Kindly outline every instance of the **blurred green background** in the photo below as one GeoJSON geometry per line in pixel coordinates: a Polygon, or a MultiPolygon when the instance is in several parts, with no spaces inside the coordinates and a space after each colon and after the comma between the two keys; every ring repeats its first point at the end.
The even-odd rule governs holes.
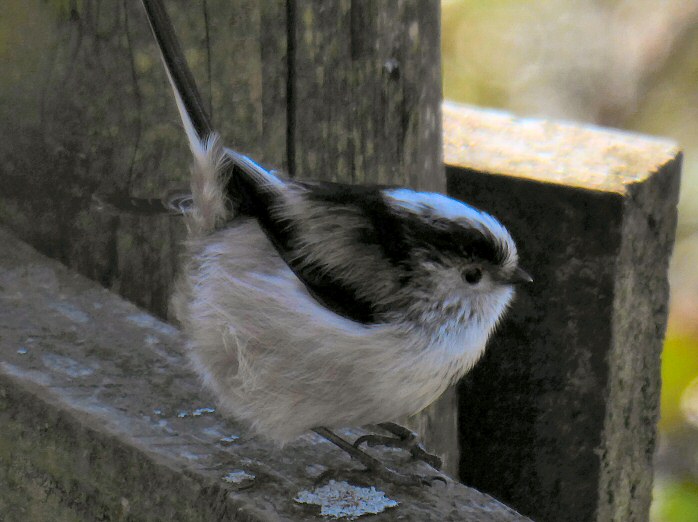
{"type": "Polygon", "coordinates": [[[519,115],[573,120],[674,138],[684,151],[684,159],[677,239],[670,275],[672,289],[669,328],[663,354],[661,419],[652,516],[652,522],[698,522],[698,0],[442,0],[442,32],[444,97],[454,101],[509,110],[519,115]]]}

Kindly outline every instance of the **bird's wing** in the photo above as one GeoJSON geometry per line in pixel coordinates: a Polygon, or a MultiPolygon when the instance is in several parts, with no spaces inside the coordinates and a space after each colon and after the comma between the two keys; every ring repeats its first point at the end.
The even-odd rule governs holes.
{"type": "Polygon", "coordinates": [[[369,324],[382,322],[390,308],[387,303],[395,304],[396,294],[410,273],[409,250],[405,245],[405,229],[393,220],[394,215],[386,214],[386,202],[382,195],[382,188],[318,182],[291,182],[291,193],[295,190],[302,192],[302,197],[290,197],[290,202],[275,206],[268,222],[273,223],[267,233],[284,259],[313,295],[328,308],[343,316],[358,322],[369,324]]]}

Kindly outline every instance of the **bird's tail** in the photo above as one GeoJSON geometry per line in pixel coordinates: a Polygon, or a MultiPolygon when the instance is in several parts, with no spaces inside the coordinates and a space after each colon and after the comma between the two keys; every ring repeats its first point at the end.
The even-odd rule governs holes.
{"type": "Polygon", "coordinates": [[[226,202],[225,188],[229,174],[226,166],[228,158],[220,142],[220,138],[216,133],[212,133],[207,139],[199,142],[196,149],[192,146],[194,161],[191,168],[191,187],[193,204],[190,211],[185,213],[189,234],[193,236],[205,235],[213,231],[230,218],[230,206],[226,202]]]}
{"type": "Polygon", "coordinates": [[[228,218],[225,195],[227,156],[204,108],[200,95],[185,59],[169,17],[160,0],[143,0],[143,5],[162,58],[194,160],[192,168],[191,187],[193,204],[187,215],[190,233],[198,236],[212,231],[228,218]]]}
{"type": "Polygon", "coordinates": [[[240,208],[238,199],[280,188],[285,184],[282,180],[246,156],[222,146],[219,135],[214,131],[211,121],[205,110],[196,84],[190,71],[168,15],[160,0],[141,0],[160,51],[194,160],[191,182],[193,205],[187,213],[190,233],[200,235],[210,232],[229,219],[232,208],[240,208]],[[249,187],[245,194],[234,193],[240,187],[249,187]],[[236,177],[235,182],[231,182],[231,177],[236,177]]]}

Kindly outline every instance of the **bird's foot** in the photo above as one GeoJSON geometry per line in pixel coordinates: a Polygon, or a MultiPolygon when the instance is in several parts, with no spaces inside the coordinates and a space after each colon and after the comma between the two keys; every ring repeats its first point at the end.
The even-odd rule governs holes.
{"type": "MultiPolygon", "coordinates": [[[[396,484],[410,486],[430,486],[437,481],[441,481],[447,485],[446,477],[439,476],[425,477],[414,474],[403,474],[389,468],[379,460],[366,453],[358,448],[356,443],[353,445],[326,428],[316,428],[314,431],[342,449],[354,459],[365,465],[365,470],[358,472],[362,473],[368,472],[386,481],[396,484]]],[[[358,473],[338,470],[327,470],[318,477],[315,482],[319,483],[329,478],[333,478],[358,473]]],[[[359,482],[363,481],[359,478],[359,482]]]]}
{"type": "Polygon", "coordinates": [[[442,463],[441,459],[437,456],[427,452],[419,441],[418,435],[410,430],[392,422],[378,424],[378,426],[392,434],[393,436],[386,436],[374,434],[370,434],[361,436],[354,442],[354,447],[359,448],[362,444],[366,443],[368,447],[381,446],[399,448],[409,452],[414,459],[421,460],[425,462],[437,470],[441,469],[442,463]]]}

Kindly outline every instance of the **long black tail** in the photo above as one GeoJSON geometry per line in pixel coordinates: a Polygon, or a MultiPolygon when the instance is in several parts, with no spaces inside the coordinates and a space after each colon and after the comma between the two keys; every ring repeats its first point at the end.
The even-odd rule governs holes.
{"type": "MultiPolygon", "coordinates": [[[[185,58],[170,19],[163,5],[161,0],[142,0],[143,5],[155,38],[157,42],[170,82],[172,86],[184,127],[193,150],[199,147],[200,143],[206,140],[214,131],[211,121],[204,108],[201,97],[185,58]]],[[[232,164],[242,170],[249,178],[248,182],[257,187],[273,191],[274,187],[281,188],[284,184],[279,178],[248,157],[234,150],[226,148],[225,151],[232,164]]]]}
{"type": "Polygon", "coordinates": [[[156,40],[175,94],[179,98],[195,132],[199,140],[207,138],[214,130],[209,117],[204,108],[200,94],[187,63],[170,19],[161,1],[157,0],[142,0],[143,5],[154,36],[156,40]]]}

